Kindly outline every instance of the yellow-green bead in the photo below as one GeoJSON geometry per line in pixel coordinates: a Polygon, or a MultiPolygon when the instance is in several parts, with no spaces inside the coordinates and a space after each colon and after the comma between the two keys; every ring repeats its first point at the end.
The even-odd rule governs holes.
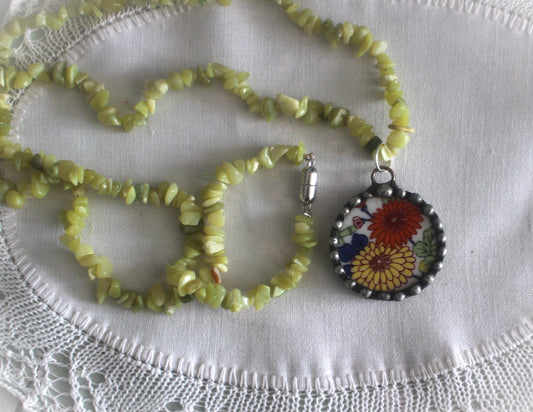
{"type": "Polygon", "coordinates": [[[394,104],[391,108],[389,112],[389,116],[391,119],[395,119],[406,116],[409,116],[410,114],[408,107],[403,103],[399,102],[394,104]]]}
{"type": "Polygon", "coordinates": [[[291,146],[287,145],[275,145],[277,146],[269,147],[269,151],[270,158],[274,164],[276,162],[280,159],[287,154],[288,151],[290,150],[291,146]]]}
{"type": "Polygon", "coordinates": [[[14,81],[13,86],[14,89],[22,89],[27,87],[31,84],[33,79],[31,75],[25,71],[21,71],[20,73],[19,71],[14,81]]]}
{"type": "Polygon", "coordinates": [[[313,240],[313,234],[311,233],[299,233],[294,235],[290,238],[296,243],[299,244],[303,244],[312,240],[313,240]]]}
{"type": "Polygon", "coordinates": [[[222,168],[226,174],[229,180],[230,184],[235,185],[239,183],[243,180],[243,175],[234,165],[229,162],[225,162],[222,166],[222,168]]]}
{"type": "Polygon", "coordinates": [[[398,149],[402,149],[409,142],[410,138],[409,134],[406,133],[401,131],[394,131],[389,134],[389,135],[387,139],[387,144],[392,146],[398,149]]]}
{"type": "Polygon", "coordinates": [[[300,100],[298,104],[298,108],[294,115],[295,118],[298,119],[302,117],[307,113],[308,107],[308,96],[305,96],[300,100]]]}
{"type": "Polygon", "coordinates": [[[159,99],[163,97],[168,91],[169,85],[166,79],[159,79],[155,80],[149,81],[145,84],[146,91],[145,89],[144,97],[148,99],[159,99]]]}
{"type": "Polygon", "coordinates": [[[98,281],[97,290],[97,300],[99,304],[102,304],[108,296],[110,288],[112,281],[111,279],[101,279],[98,281]]]}
{"type": "Polygon", "coordinates": [[[17,191],[15,190],[11,190],[6,193],[5,197],[5,201],[8,206],[13,209],[20,209],[24,206],[25,200],[23,195],[17,191]]]}
{"type": "Polygon", "coordinates": [[[401,90],[395,90],[395,91],[388,92],[390,91],[386,91],[384,95],[387,102],[391,107],[398,99],[403,98],[404,92],[401,90]]]}
{"type": "Polygon", "coordinates": [[[271,298],[271,289],[269,286],[265,285],[259,285],[255,290],[255,291],[253,298],[254,309],[258,310],[262,309],[266,304],[268,304],[271,298]]]}
{"type": "Polygon", "coordinates": [[[289,18],[299,26],[303,28],[307,23],[309,19],[313,16],[313,13],[311,9],[307,8],[300,11],[294,11],[287,14],[289,14],[289,18]]]}
{"type": "Polygon", "coordinates": [[[404,115],[393,120],[392,123],[394,125],[408,127],[410,122],[409,115],[404,115]]]}
{"type": "Polygon", "coordinates": [[[278,111],[274,102],[271,98],[268,97],[262,100],[261,113],[267,122],[271,122],[272,121],[277,117],[278,113],[278,111]]]}
{"type": "Polygon", "coordinates": [[[159,307],[163,306],[165,302],[166,298],[166,293],[161,284],[157,283],[150,289],[148,293],[152,297],[153,301],[154,304],[159,307]]]}
{"type": "Polygon", "coordinates": [[[184,211],[182,209],[182,212],[179,219],[180,223],[181,223],[186,226],[197,226],[200,221],[202,216],[202,212],[200,208],[194,204],[194,208],[190,210],[184,211]]]}
{"type": "Polygon", "coordinates": [[[362,41],[356,54],[356,57],[362,57],[370,48],[373,42],[373,35],[369,32],[362,41]]]}
{"type": "Polygon", "coordinates": [[[206,223],[209,224],[222,228],[225,226],[225,218],[223,212],[223,210],[219,210],[214,212],[207,215],[206,218],[206,223]]]}
{"type": "Polygon", "coordinates": [[[369,54],[376,57],[386,51],[388,47],[387,43],[384,41],[374,41],[371,46],[369,50],[369,54]]]}
{"type": "Polygon", "coordinates": [[[271,279],[271,283],[276,286],[277,286],[286,290],[291,290],[297,287],[296,283],[290,278],[290,277],[285,274],[281,274],[276,276],[275,276],[271,279]]]}
{"type": "Polygon", "coordinates": [[[109,288],[108,295],[113,298],[117,299],[121,297],[121,292],[120,281],[117,279],[111,279],[111,284],[109,288]]]}
{"type": "Polygon", "coordinates": [[[80,244],[76,249],[74,253],[77,260],[79,260],[83,257],[94,254],[94,252],[91,246],[86,244],[80,244]]]}
{"type": "Polygon", "coordinates": [[[142,295],[140,294],[138,295],[137,295],[132,304],[132,305],[131,309],[133,313],[136,313],[140,311],[144,308],[144,300],[142,295]]]}
{"type": "Polygon", "coordinates": [[[354,26],[354,33],[350,40],[350,44],[351,44],[355,46],[359,46],[367,36],[370,32],[368,28],[364,26],[354,26]]]}
{"type": "Polygon", "coordinates": [[[187,87],[191,87],[195,79],[195,73],[192,71],[188,69],[183,69],[181,73],[181,75],[183,82],[187,87]]]}
{"type": "Polygon", "coordinates": [[[227,90],[232,90],[238,86],[240,84],[236,75],[233,76],[230,76],[225,79],[223,84],[223,88],[227,90]]]}
{"type": "Polygon", "coordinates": [[[222,6],[226,7],[231,5],[232,0],[217,0],[217,3],[222,6]]]}
{"type": "Polygon", "coordinates": [[[270,155],[270,152],[269,147],[264,147],[260,152],[257,157],[260,164],[266,169],[271,169],[273,168],[275,164],[270,155]]]}
{"type": "MultiPolygon", "coordinates": [[[[94,254],[88,254],[77,259],[79,264],[84,267],[90,268],[95,267],[97,267],[98,264],[102,262],[102,257],[94,254]]],[[[69,249],[74,248],[75,244],[74,246],[72,243],[69,245],[69,249]]],[[[78,242],[77,247],[81,246],[78,242]]]]}
{"type": "Polygon", "coordinates": [[[47,194],[49,190],[49,184],[43,182],[39,179],[39,175],[32,175],[31,182],[31,192],[33,197],[39,199],[40,199],[44,198],[47,194]]]}
{"type": "Polygon", "coordinates": [[[299,104],[300,104],[299,100],[282,94],[278,94],[276,98],[276,102],[277,102],[283,114],[291,117],[295,115],[299,108],[299,104]]]}
{"type": "Polygon", "coordinates": [[[246,307],[241,291],[238,289],[233,289],[232,291],[228,292],[223,301],[222,302],[222,307],[229,310],[233,312],[239,312],[246,307]]]}
{"type": "Polygon", "coordinates": [[[302,141],[298,146],[293,146],[288,150],[286,155],[286,159],[292,162],[293,164],[298,165],[303,161],[306,151],[305,145],[304,145],[302,141]]]}
{"type": "Polygon", "coordinates": [[[4,86],[8,91],[12,89],[13,87],[13,83],[18,73],[18,71],[16,67],[12,66],[7,66],[4,71],[5,86],[4,86]]]}
{"type": "Polygon", "coordinates": [[[167,80],[169,86],[171,90],[176,91],[180,91],[184,89],[184,83],[180,74],[176,72],[173,72],[168,75],[167,80]]]}
{"type": "Polygon", "coordinates": [[[348,22],[344,22],[342,26],[342,34],[343,42],[346,46],[348,44],[355,31],[353,25],[348,22]]]}
{"type": "Polygon", "coordinates": [[[149,116],[148,115],[150,112],[148,105],[146,101],[141,101],[134,106],[134,109],[140,113],[145,116],[149,116]]]}
{"type": "Polygon", "coordinates": [[[179,279],[177,286],[177,288],[179,296],[184,297],[182,296],[188,295],[185,290],[187,285],[195,280],[196,280],[196,273],[190,270],[188,270],[183,272],[179,279]]]}
{"type": "Polygon", "coordinates": [[[46,18],[46,23],[49,29],[51,30],[56,31],[62,28],[65,22],[53,15],[49,14],[46,18]]]}
{"type": "Polygon", "coordinates": [[[120,11],[124,8],[125,4],[124,0],[102,0],[101,5],[101,6],[104,11],[111,12],[116,12],[120,11]]]}
{"type": "Polygon", "coordinates": [[[57,85],[62,86],[65,84],[65,78],[66,62],[62,61],[58,61],[53,65],[52,70],[52,77],[54,81],[57,85]]]}
{"type": "Polygon", "coordinates": [[[68,88],[72,88],[76,85],[75,80],[78,73],[79,69],[77,65],[71,65],[66,68],[65,73],[65,84],[68,88]]]}
{"type": "Polygon", "coordinates": [[[179,192],[179,188],[178,187],[175,183],[171,183],[168,187],[165,193],[164,198],[164,202],[166,206],[170,205],[179,192]]]}
{"type": "Polygon", "coordinates": [[[120,121],[117,115],[118,111],[116,108],[110,107],[106,107],[102,109],[101,109],[98,114],[97,116],[100,122],[106,125],[111,126],[121,126],[120,121]]]}
{"type": "Polygon", "coordinates": [[[203,243],[203,250],[206,255],[209,256],[217,255],[224,252],[225,248],[223,238],[219,236],[205,235],[203,243]]]}
{"type": "Polygon", "coordinates": [[[99,278],[106,278],[110,276],[113,270],[113,266],[111,262],[107,257],[103,256],[101,256],[101,262],[97,265],[96,272],[96,276],[99,278]]]}
{"type": "Polygon", "coordinates": [[[37,79],[41,73],[45,72],[45,67],[44,63],[40,62],[38,62],[30,65],[27,70],[28,74],[34,79],[37,79]]]}
{"type": "Polygon", "coordinates": [[[259,169],[260,165],[260,164],[259,160],[255,157],[254,158],[246,160],[246,164],[245,167],[248,174],[255,174],[255,172],[259,169]]]}
{"type": "Polygon", "coordinates": [[[14,189],[16,187],[12,182],[5,180],[0,180],[0,202],[5,202],[5,196],[9,191],[14,189]]]}
{"type": "Polygon", "coordinates": [[[396,79],[388,82],[385,86],[386,91],[389,92],[393,92],[399,90],[400,86],[400,82],[396,79]]]}
{"type": "MultiPolygon", "coordinates": [[[[4,109],[0,109],[0,136],[5,136],[9,133],[12,116],[10,110],[6,108],[2,108],[4,109]]],[[[10,140],[6,138],[4,143],[6,144],[2,143],[2,147],[5,147],[11,144],[10,140]]]]}

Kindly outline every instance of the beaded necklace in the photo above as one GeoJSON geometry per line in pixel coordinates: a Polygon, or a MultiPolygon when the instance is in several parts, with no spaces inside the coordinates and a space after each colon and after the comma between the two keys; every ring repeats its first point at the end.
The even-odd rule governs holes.
{"type": "MultiPolygon", "coordinates": [[[[236,71],[217,63],[170,73],[164,78],[148,80],[145,84],[144,99],[133,106],[134,112],[122,114],[108,104],[110,96],[104,85],[79,70],[78,66],[59,61],[50,66],[38,61],[22,69],[13,65],[13,43],[29,29],[60,30],[70,18],[102,17],[106,14],[118,12],[130,4],[139,5],[139,0],[94,0],[73,2],[63,6],[54,14],[42,11],[25,18],[16,17],[0,31],[0,88],[3,92],[0,101],[0,158],[13,161],[18,171],[31,171],[31,178],[17,182],[0,180],[0,200],[15,209],[22,208],[27,197],[42,199],[54,184],[73,193],[72,207],[59,215],[66,233],[59,238],[87,271],[89,278],[97,281],[97,299],[100,304],[109,296],[133,312],[146,308],[171,314],[183,303],[193,300],[236,312],[249,307],[261,308],[272,299],[296,287],[310,264],[309,253],[317,243],[312,228],[311,205],[315,198],[317,178],[312,155],[307,155],[304,145],[264,147],[253,159],[226,162],[216,169],[216,180],[203,189],[200,202],[173,183],[164,181],[155,186],[116,181],[68,160],[59,160],[52,154],[38,153],[8,140],[14,91],[27,88],[35,81],[74,88],[86,95],[89,106],[96,112],[99,122],[111,127],[120,127],[127,132],[144,125],[155,110],[157,101],[170,91],[181,91],[198,83],[208,88],[219,80],[223,88],[247,102],[250,111],[272,121],[281,113],[310,125],[325,120],[333,129],[344,127],[375,158],[376,166],[371,176],[372,186],[348,200],[335,220],[330,237],[330,254],[335,270],[348,287],[364,297],[385,300],[402,300],[407,296],[414,295],[430,283],[441,266],[445,251],[445,239],[441,224],[432,207],[415,194],[400,189],[390,168],[379,164],[389,162],[408,142],[413,129],[409,126],[409,112],[385,42],[374,40],[368,28],[348,23],[335,24],[329,19],[322,20],[309,9],[300,10],[299,5],[289,0],[274,0],[305,33],[322,35],[335,48],[344,45],[355,47],[357,58],[368,54],[375,58],[385,99],[390,107],[391,131],[385,142],[375,135],[372,126],[346,109],[306,97],[296,98],[279,93],[275,98],[259,96],[248,84],[249,73],[236,71]],[[283,272],[245,294],[238,289],[227,291],[222,284],[221,274],[228,270],[224,246],[223,196],[229,185],[240,184],[245,174],[253,174],[260,168],[271,169],[283,157],[298,166],[306,159],[307,165],[303,171],[300,197],[304,205],[304,213],[296,217],[292,239],[298,247],[283,272]],[[167,285],[155,284],[145,294],[123,288],[118,279],[112,278],[113,266],[109,259],[95,254],[91,246],[81,243],[81,232],[89,215],[87,190],[124,200],[128,205],[136,201],[146,204],[171,206],[179,210],[180,229],[186,235],[183,256],[165,269],[167,285]],[[390,181],[378,183],[376,173],[389,173],[390,181]]],[[[150,0],[143,6],[162,7],[179,3],[190,6],[211,4],[215,0],[150,0]]],[[[232,0],[217,0],[220,5],[229,6],[232,0]]]]}

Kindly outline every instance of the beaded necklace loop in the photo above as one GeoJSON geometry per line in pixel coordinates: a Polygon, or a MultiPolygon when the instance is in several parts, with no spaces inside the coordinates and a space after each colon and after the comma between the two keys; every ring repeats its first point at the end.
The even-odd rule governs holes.
{"type": "MultiPolygon", "coordinates": [[[[193,299],[217,307],[238,311],[250,306],[260,309],[273,298],[296,286],[310,263],[308,255],[316,243],[312,230],[311,199],[305,203],[304,214],[296,216],[293,240],[299,247],[283,273],[273,277],[268,285],[260,284],[245,295],[237,289],[228,292],[222,285],[221,273],[226,272],[228,261],[224,251],[224,220],[222,199],[227,186],[241,183],[244,173],[253,174],[261,167],[271,169],[279,159],[284,157],[297,165],[303,161],[305,150],[302,145],[265,147],[255,158],[223,163],[216,171],[217,181],[208,184],[202,191],[201,204],[197,204],[195,197],[179,189],[176,183],[162,182],[156,187],[145,184],[133,184],[131,180],[121,183],[68,160],[57,160],[53,154],[36,153],[8,139],[12,117],[11,108],[16,92],[28,88],[34,81],[77,89],[87,97],[88,105],[95,111],[100,122],[111,127],[120,127],[127,132],[144,125],[156,109],[156,102],[170,90],[181,91],[197,82],[208,88],[219,80],[223,88],[245,101],[250,111],[272,122],[280,113],[311,125],[324,120],[333,128],[346,127],[359,144],[382,161],[388,162],[409,142],[409,134],[415,131],[409,125],[409,113],[385,43],[374,39],[367,27],[346,23],[334,24],[331,19],[321,19],[309,9],[300,10],[299,5],[291,0],[274,0],[291,19],[308,34],[321,34],[335,49],[344,44],[356,48],[356,58],[368,54],[376,59],[375,67],[380,73],[379,83],[390,106],[391,130],[385,143],[375,135],[372,125],[352,114],[346,108],[304,97],[296,98],[280,93],[274,97],[260,97],[248,84],[249,73],[237,71],[218,63],[169,73],[166,77],[146,81],[142,100],[133,106],[133,112],[120,114],[115,107],[109,106],[110,94],[101,83],[79,70],[77,65],[58,61],[49,66],[37,61],[23,68],[14,65],[13,44],[29,29],[60,30],[69,19],[90,17],[102,19],[106,13],[116,13],[133,4],[140,5],[138,0],[83,0],[61,6],[55,15],[43,10],[25,18],[16,17],[0,31],[0,158],[14,162],[17,171],[31,170],[31,178],[17,183],[0,179],[0,200],[15,209],[22,208],[27,197],[44,198],[52,185],[59,185],[75,194],[71,208],[60,215],[66,232],[61,237],[61,242],[72,251],[80,264],[88,269],[89,279],[98,280],[97,293],[98,302],[102,303],[108,296],[134,311],[146,308],[171,314],[183,303],[193,299]],[[88,214],[88,200],[84,191],[91,188],[98,194],[121,198],[129,205],[136,201],[158,205],[164,204],[179,209],[180,228],[186,235],[184,256],[166,268],[167,288],[157,283],[145,294],[122,289],[118,280],[110,277],[114,269],[108,258],[96,255],[90,246],[81,243],[81,232],[88,214]]],[[[191,6],[211,4],[214,0],[150,0],[143,4],[154,8],[179,4],[191,6]]],[[[303,198],[314,192],[313,186],[307,182],[303,198]]],[[[221,6],[229,6],[232,0],[216,0],[221,6]]]]}
{"type": "MultiPolygon", "coordinates": [[[[97,299],[100,304],[109,296],[125,307],[136,312],[145,307],[153,311],[171,314],[185,302],[191,301],[192,297],[214,308],[220,307],[236,312],[252,306],[258,311],[272,299],[296,287],[310,264],[309,254],[316,244],[312,228],[313,220],[310,216],[296,215],[293,239],[297,246],[297,252],[288,263],[284,272],[273,277],[268,285],[260,284],[245,295],[238,289],[227,291],[222,284],[221,273],[227,272],[228,259],[225,255],[224,239],[225,235],[224,229],[225,223],[222,199],[228,185],[237,185],[242,181],[245,173],[253,176],[260,168],[273,169],[278,160],[285,158],[297,166],[304,160],[305,148],[302,143],[298,146],[275,146],[263,148],[257,156],[245,161],[241,159],[225,163],[217,170],[217,181],[206,185],[202,193],[202,213],[192,220],[185,239],[184,256],[165,269],[168,288],[156,282],[146,293],[123,289],[119,280],[111,277],[113,273],[113,265],[107,257],[96,255],[92,247],[81,242],[81,231],[85,224],[83,220],[89,216],[88,198],[84,193],[84,188],[92,184],[88,181],[77,182],[71,209],[61,212],[61,218],[65,232],[59,239],[73,253],[79,264],[88,269],[89,280],[98,280],[97,299]]],[[[193,197],[183,192],[178,192],[175,183],[162,182],[158,187],[159,194],[164,195],[165,205],[181,208],[187,203],[186,212],[200,213],[193,197]]],[[[148,199],[151,193],[157,193],[144,184],[142,198],[148,199]]]]}

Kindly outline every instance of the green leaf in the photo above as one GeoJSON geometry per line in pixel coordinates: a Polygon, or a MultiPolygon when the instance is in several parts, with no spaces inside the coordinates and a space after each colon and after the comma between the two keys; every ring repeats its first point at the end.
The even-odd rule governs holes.
{"type": "Polygon", "coordinates": [[[423,235],[423,239],[425,243],[429,246],[433,241],[435,237],[435,229],[432,227],[431,227],[424,231],[423,235]]]}
{"type": "Polygon", "coordinates": [[[424,258],[429,256],[428,249],[426,242],[422,241],[418,241],[413,248],[414,251],[417,257],[424,258]]]}
{"type": "Polygon", "coordinates": [[[435,257],[431,256],[427,256],[420,264],[419,269],[422,272],[428,272],[435,261],[435,257]]]}

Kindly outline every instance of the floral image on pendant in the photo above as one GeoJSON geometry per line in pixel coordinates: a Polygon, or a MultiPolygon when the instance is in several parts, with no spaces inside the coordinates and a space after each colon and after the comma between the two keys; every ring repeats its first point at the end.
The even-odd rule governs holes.
{"type": "Polygon", "coordinates": [[[345,271],[355,282],[373,291],[388,292],[397,291],[408,287],[418,281],[429,269],[435,260],[436,246],[434,230],[430,222],[417,205],[404,198],[384,198],[374,197],[366,200],[352,210],[345,220],[345,225],[340,232],[339,257],[345,271]]]}
{"type": "Polygon", "coordinates": [[[421,228],[420,224],[423,220],[421,211],[416,205],[405,199],[393,199],[385,204],[375,212],[370,220],[371,224],[368,229],[371,231],[371,239],[375,239],[378,244],[384,244],[394,246],[400,246],[406,243],[421,228]]]}

